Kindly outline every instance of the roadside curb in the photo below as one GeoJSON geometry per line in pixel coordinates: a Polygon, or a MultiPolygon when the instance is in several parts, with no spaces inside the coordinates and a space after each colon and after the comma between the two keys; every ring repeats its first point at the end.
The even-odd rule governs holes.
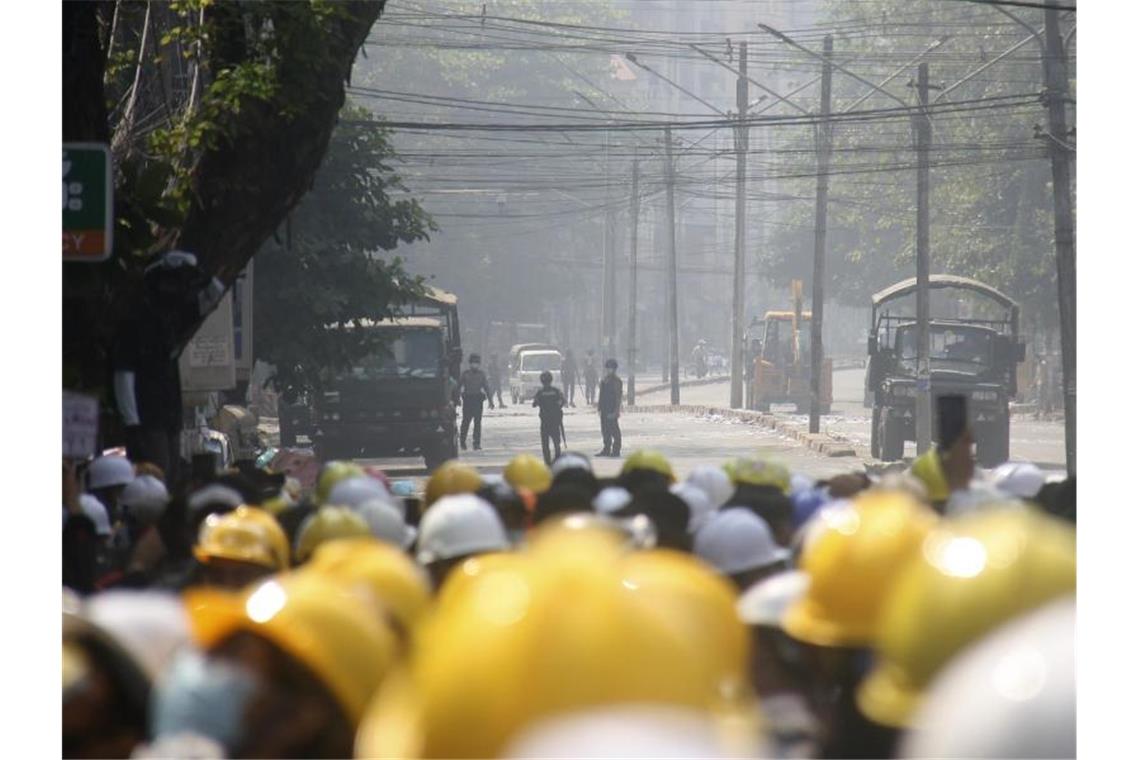
{"type": "Polygon", "coordinates": [[[728,418],[774,430],[829,458],[857,456],[854,445],[845,438],[836,434],[824,433],[810,434],[803,426],[785,419],[777,413],[730,409],[716,407],[683,405],[637,405],[630,407],[625,407],[623,411],[630,413],[658,413],[665,412],[691,414],[699,416],[728,418]]]}
{"type": "MultiPolygon", "coordinates": [[[[692,380],[686,380],[678,382],[678,387],[682,388],[691,387],[695,387],[729,382],[730,377],[725,375],[692,380]]],[[[657,385],[635,389],[635,395],[638,396],[665,391],[671,389],[671,383],[664,383],[657,385]]]]}

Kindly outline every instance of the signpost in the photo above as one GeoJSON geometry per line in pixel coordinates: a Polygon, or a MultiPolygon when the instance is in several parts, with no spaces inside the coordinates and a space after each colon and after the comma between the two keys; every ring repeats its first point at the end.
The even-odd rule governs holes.
{"type": "Polygon", "coordinates": [[[63,245],[63,260],[68,261],[98,262],[108,259],[112,250],[113,203],[112,192],[111,159],[108,146],[98,143],[63,143],[62,183],[63,245]]]}

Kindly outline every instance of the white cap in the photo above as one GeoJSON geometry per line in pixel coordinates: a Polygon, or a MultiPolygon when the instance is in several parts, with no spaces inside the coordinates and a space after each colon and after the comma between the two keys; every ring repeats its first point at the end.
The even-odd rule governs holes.
{"type": "Polygon", "coordinates": [[[191,513],[195,512],[210,505],[217,504],[234,508],[242,505],[244,501],[240,493],[231,487],[216,483],[205,486],[190,494],[187,504],[191,513]]]}
{"type": "Polygon", "coordinates": [[[368,524],[370,532],[374,537],[395,545],[402,549],[409,548],[415,541],[417,533],[416,529],[406,524],[400,513],[387,499],[373,499],[359,504],[352,508],[368,524]]]}
{"type": "Polygon", "coordinates": [[[737,606],[738,615],[745,624],[757,626],[779,627],[785,612],[791,605],[805,594],[810,583],[810,576],[799,570],[788,570],[763,579],[746,590],[738,599],[737,606]]]}
{"type": "Polygon", "coordinates": [[[718,512],[699,530],[694,538],[694,553],[725,575],[733,575],[785,560],[789,557],[789,551],[777,545],[766,522],[749,509],[741,507],[718,512]]]}
{"type": "Polygon", "coordinates": [[[86,473],[86,486],[88,490],[100,489],[128,484],[136,477],[132,463],[125,456],[113,455],[106,455],[95,458],[88,467],[86,473]]]}
{"type": "Polygon", "coordinates": [[[632,502],[632,494],[626,489],[615,486],[603,488],[594,498],[592,504],[594,510],[603,515],[610,515],[624,508],[632,502]]]}
{"type": "Polygon", "coordinates": [[[1072,758],[1076,756],[1075,599],[1070,596],[1020,617],[979,641],[954,659],[942,670],[927,692],[911,729],[901,742],[902,756],[910,758],[941,757],[970,758],[1072,758]]]}
{"type": "Polygon", "coordinates": [[[153,681],[167,666],[179,649],[191,644],[190,625],[183,602],[177,594],[149,590],[115,590],[94,595],[87,600],[83,613],[86,618],[103,629],[131,655],[153,681]]]}
{"type": "Polygon", "coordinates": [[[1030,499],[1035,498],[1045,482],[1045,476],[1042,470],[1033,463],[1023,462],[1009,462],[996,467],[991,474],[991,482],[998,489],[1012,497],[1023,499],[1030,499]]]}
{"type": "Polygon", "coordinates": [[[154,476],[145,474],[138,476],[125,487],[120,498],[120,504],[127,508],[130,515],[141,522],[150,523],[156,522],[162,515],[170,500],[170,496],[164,483],[154,476]]]}
{"type": "Polygon", "coordinates": [[[709,518],[714,509],[710,500],[705,491],[689,481],[675,484],[669,490],[688,506],[690,514],[688,529],[689,533],[695,533],[709,518]]]}
{"type": "Polygon", "coordinates": [[[330,491],[324,503],[330,505],[350,507],[355,507],[367,501],[378,500],[391,501],[390,493],[383,483],[376,479],[368,476],[357,476],[344,479],[336,483],[330,491]]]}
{"type": "Polygon", "coordinates": [[[800,473],[792,473],[790,477],[789,491],[789,495],[793,495],[799,492],[813,488],[815,485],[815,481],[807,476],[800,473]]]}
{"type": "Polygon", "coordinates": [[[729,476],[722,468],[709,465],[702,465],[693,469],[687,479],[688,482],[705,492],[714,510],[724,506],[734,494],[735,488],[729,476]]]}
{"type": "Polygon", "coordinates": [[[588,472],[592,472],[591,464],[588,459],[581,455],[572,453],[562,454],[551,466],[550,469],[552,477],[556,477],[560,473],[566,470],[573,469],[582,469],[588,472]]]}
{"type": "Polygon", "coordinates": [[[112,530],[108,514],[104,505],[95,496],[85,493],[79,496],[79,503],[82,510],[94,523],[97,535],[102,536],[111,536],[112,530]]]}
{"type": "Polygon", "coordinates": [[[510,548],[510,543],[503,526],[493,506],[473,494],[457,494],[443,497],[431,505],[421,519],[417,547],[417,561],[424,565],[476,553],[506,550],[510,548]]]}

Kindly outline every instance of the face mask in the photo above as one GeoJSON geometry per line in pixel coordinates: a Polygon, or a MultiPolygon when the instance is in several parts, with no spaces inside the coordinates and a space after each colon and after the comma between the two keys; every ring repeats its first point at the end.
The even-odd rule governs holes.
{"type": "Polygon", "coordinates": [[[151,697],[152,727],[155,738],[180,734],[195,734],[210,738],[231,749],[235,747],[241,735],[246,705],[257,689],[258,683],[256,676],[241,666],[225,661],[209,658],[200,652],[186,651],[177,656],[163,680],[156,687],[151,697]]]}

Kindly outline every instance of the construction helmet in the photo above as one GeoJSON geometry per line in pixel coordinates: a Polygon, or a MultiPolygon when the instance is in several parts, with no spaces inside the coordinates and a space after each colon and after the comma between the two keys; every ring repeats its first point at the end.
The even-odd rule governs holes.
{"type": "Polygon", "coordinates": [[[821,511],[810,540],[806,541],[800,561],[801,568],[811,578],[807,594],[790,608],[782,622],[783,630],[794,638],[820,646],[835,647],[861,646],[872,642],[887,589],[903,565],[917,553],[925,537],[937,522],[937,514],[906,493],[881,491],[865,493],[856,498],[849,509],[832,509],[821,511]]]}
{"type": "Polygon", "coordinates": [[[318,511],[306,518],[301,525],[296,538],[294,555],[297,563],[303,563],[310,557],[318,545],[329,540],[372,535],[365,520],[349,508],[336,506],[322,506],[318,511]]]}
{"type": "Polygon", "coordinates": [[[315,502],[319,505],[324,505],[333,487],[341,481],[351,477],[367,476],[363,469],[354,463],[341,460],[328,461],[321,469],[314,494],[315,502]]]}
{"type": "Polygon", "coordinates": [[[666,458],[659,451],[642,449],[634,452],[624,461],[620,473],[624,475],[632,471],[640,469],[653,471],[665,476],[671,483],[676,481],[672,467],[666,458]]]}
{"type": "Polygon", "coordinates": [[[309,571],[316,572],[343,583],[359,584],[367,588],[392,616],[403,631],[412,632],[428,610],[431,599],[431,589],[428,577],[406,554],[393,546],[368,538],[348,538],[319,545],[305,568],[309,571]]]}
{"type": "Polygon", "coordinates": [[[415,541],[417,534],[416,529],[407,525],[401,513],[388,501],[376,499],[364,502],[356,506],[353,511],[367,523],[372,536],[405,549],[410,548],[415,541]]]}
{"type": "Polygon", "coordinates": [[[724,468],[708,465],[699,465],[690,472],[686,482],[702,490],[707,497],[713,509],[718,509],[726,504],[734,493],[733,483],[724,468]]]}
{"type": "Polygon", "coordinates": [[[207,563],[212,559],[234,560],[258,565],[275,570],[283,570],[289,567],[289,543],[284,531],[272,515],[260,509],[243,504],[231,512],[223,514],[212,514],[206,517],[199,530],[198,541],[193,550],[195,556],[200,562],[207,563]]]}
{"type": "Polygon", "coordinates": [[[370,697],[396,661],[398,646],[394,632],[383,624],[373,598],[315,572],[301,571],[274,576],[240,594],[197,589],[186,592],[184,596],[195,640],[204,649],[210,649],[239,631],[247,631],[267,639],[301,663],[326,686],[353,725],[358,722],[370,697]]]}
{"type": "Polygon", "coordinates": [[[789,570],[767,577],[753,585],[741,594],[737,602],[737,612],[743,622],[749,625],[778,628],[788,608],[805,594],[810,583],[809,577],[800,570],[789,570]]]}
{"type": "Polygon", "coordinates": [[[503,479],[516,491],[525,489],[537,494],[544,492],[551,486],[552,476],[550,470],[542,460],[531,454],[518,454],[510,461],[503,472],[503,479]]]}
{"type": "Polygon", "coordinates": [[[135,479],[134,467],[127,457],[116,455],[107,455],[95,458],[88,466],[86,473],[86,489],[91,490],[97,490],[117,486],[125,486],[135,479]]]}
{"type": "Polygon", "coordinates": [[[326,499],[323,503],[327,504],[354,508],[362,503],[379,499],[392,502],[388,489],[378,480],[368,476],[362,475],[347,477],[337,482],[330,490],[326,499]]]}
{"type": "Polygon", "coordinates": [[[469,581],[422,625],[406,680],[394,678],[383,689],[357,735],[357,752],[367,756],[434,757],[496,757],[519,731],[540,719],[609,704],[632,703],[685,706],[708,710],[715,676],[707,671],[707,660],[694,650],[692,640],[665,622],[666,613],[642,602],[621,583],[620,559],[624,552],[613,541],[580,532],[563,541],[548,541],[524,551],[522,559],[469,581]],[[473,641],[478,643],[478,656],[472,656],[473,641]]]}
{"type": "Polygon", "coordinates": [[[931,680],[951,658],[985,634],[1017,616],[1057,598],[1076,592],[1076,559],[1075,530],[1068,524],[1029,507],[982,512],[947,521],[927,536],[920,551],[900,571],[900,576],[884,603],[875,641],[878,657],[876,667],[858,689],[857,700],[861,712],[880,724],[896,726],[908,725],[931,680]]]}
{"type": "Polygon", "coordinates": [[[482,479],[474,468],[457,460],[448,460],[442,464],[433,472],[426,485],[422,509],[425,510],[442,497],[448,495],[468,493],[473,494],[482,487],[482,479]]]}
{"type": "Polygon", "coordinates": [[[734,484],[738,485],[767,486],[775,488],[786,494],[790,491],[791,481],[790,471],[783,464],[758,458],[751,458],[743,457],[732,460],[726,464],[724,469],[734,484]]]}
{"type": "Polygon", "coordinates": [[[119,503],[123,506],[134,519],[146,524],[153,524],[159,520],[166,508],[170,500],[170,496],[164,483],[153,475],[141,474],[126,485],[119,499],[119,503]]]}
{"type": "Polygon", "coordinates": [[[932,447],[913,461],[909,472],[924,485],[927,491],[927,498],[932,502],[944,502],[950,497],[950,490],[942,466],[939,453],[936,447],[932,447]]]}
{"type": "Polygon", "coordinates": [[[429,508],[421,520],[417,545],[417,561],[424,565],[443,560],[453,559],[470,554],[506,550],[510,548],[510,543],[500,519],[493,506],[473,494],[457,494],[443,497],[429,508]]]}
{"type": "Polygon", "coordinates": [[[694,553],[724,575],[734,575],[785,561],[790,557],[789,551],[777,544],[767,523],[750,509],[739,507],[720,511],[712,515],[694,537],[694,553]]]}
{"type": "Polygon", "coordinates": [[[944,757],[999,758],[1077,758],[1076,732],[1075,597],[1067,597],[1021,617],[989,635],[954,659],[937,677],[914,720],[914,728],[902,739],[902,756],[912,758],[944,757]]]}

